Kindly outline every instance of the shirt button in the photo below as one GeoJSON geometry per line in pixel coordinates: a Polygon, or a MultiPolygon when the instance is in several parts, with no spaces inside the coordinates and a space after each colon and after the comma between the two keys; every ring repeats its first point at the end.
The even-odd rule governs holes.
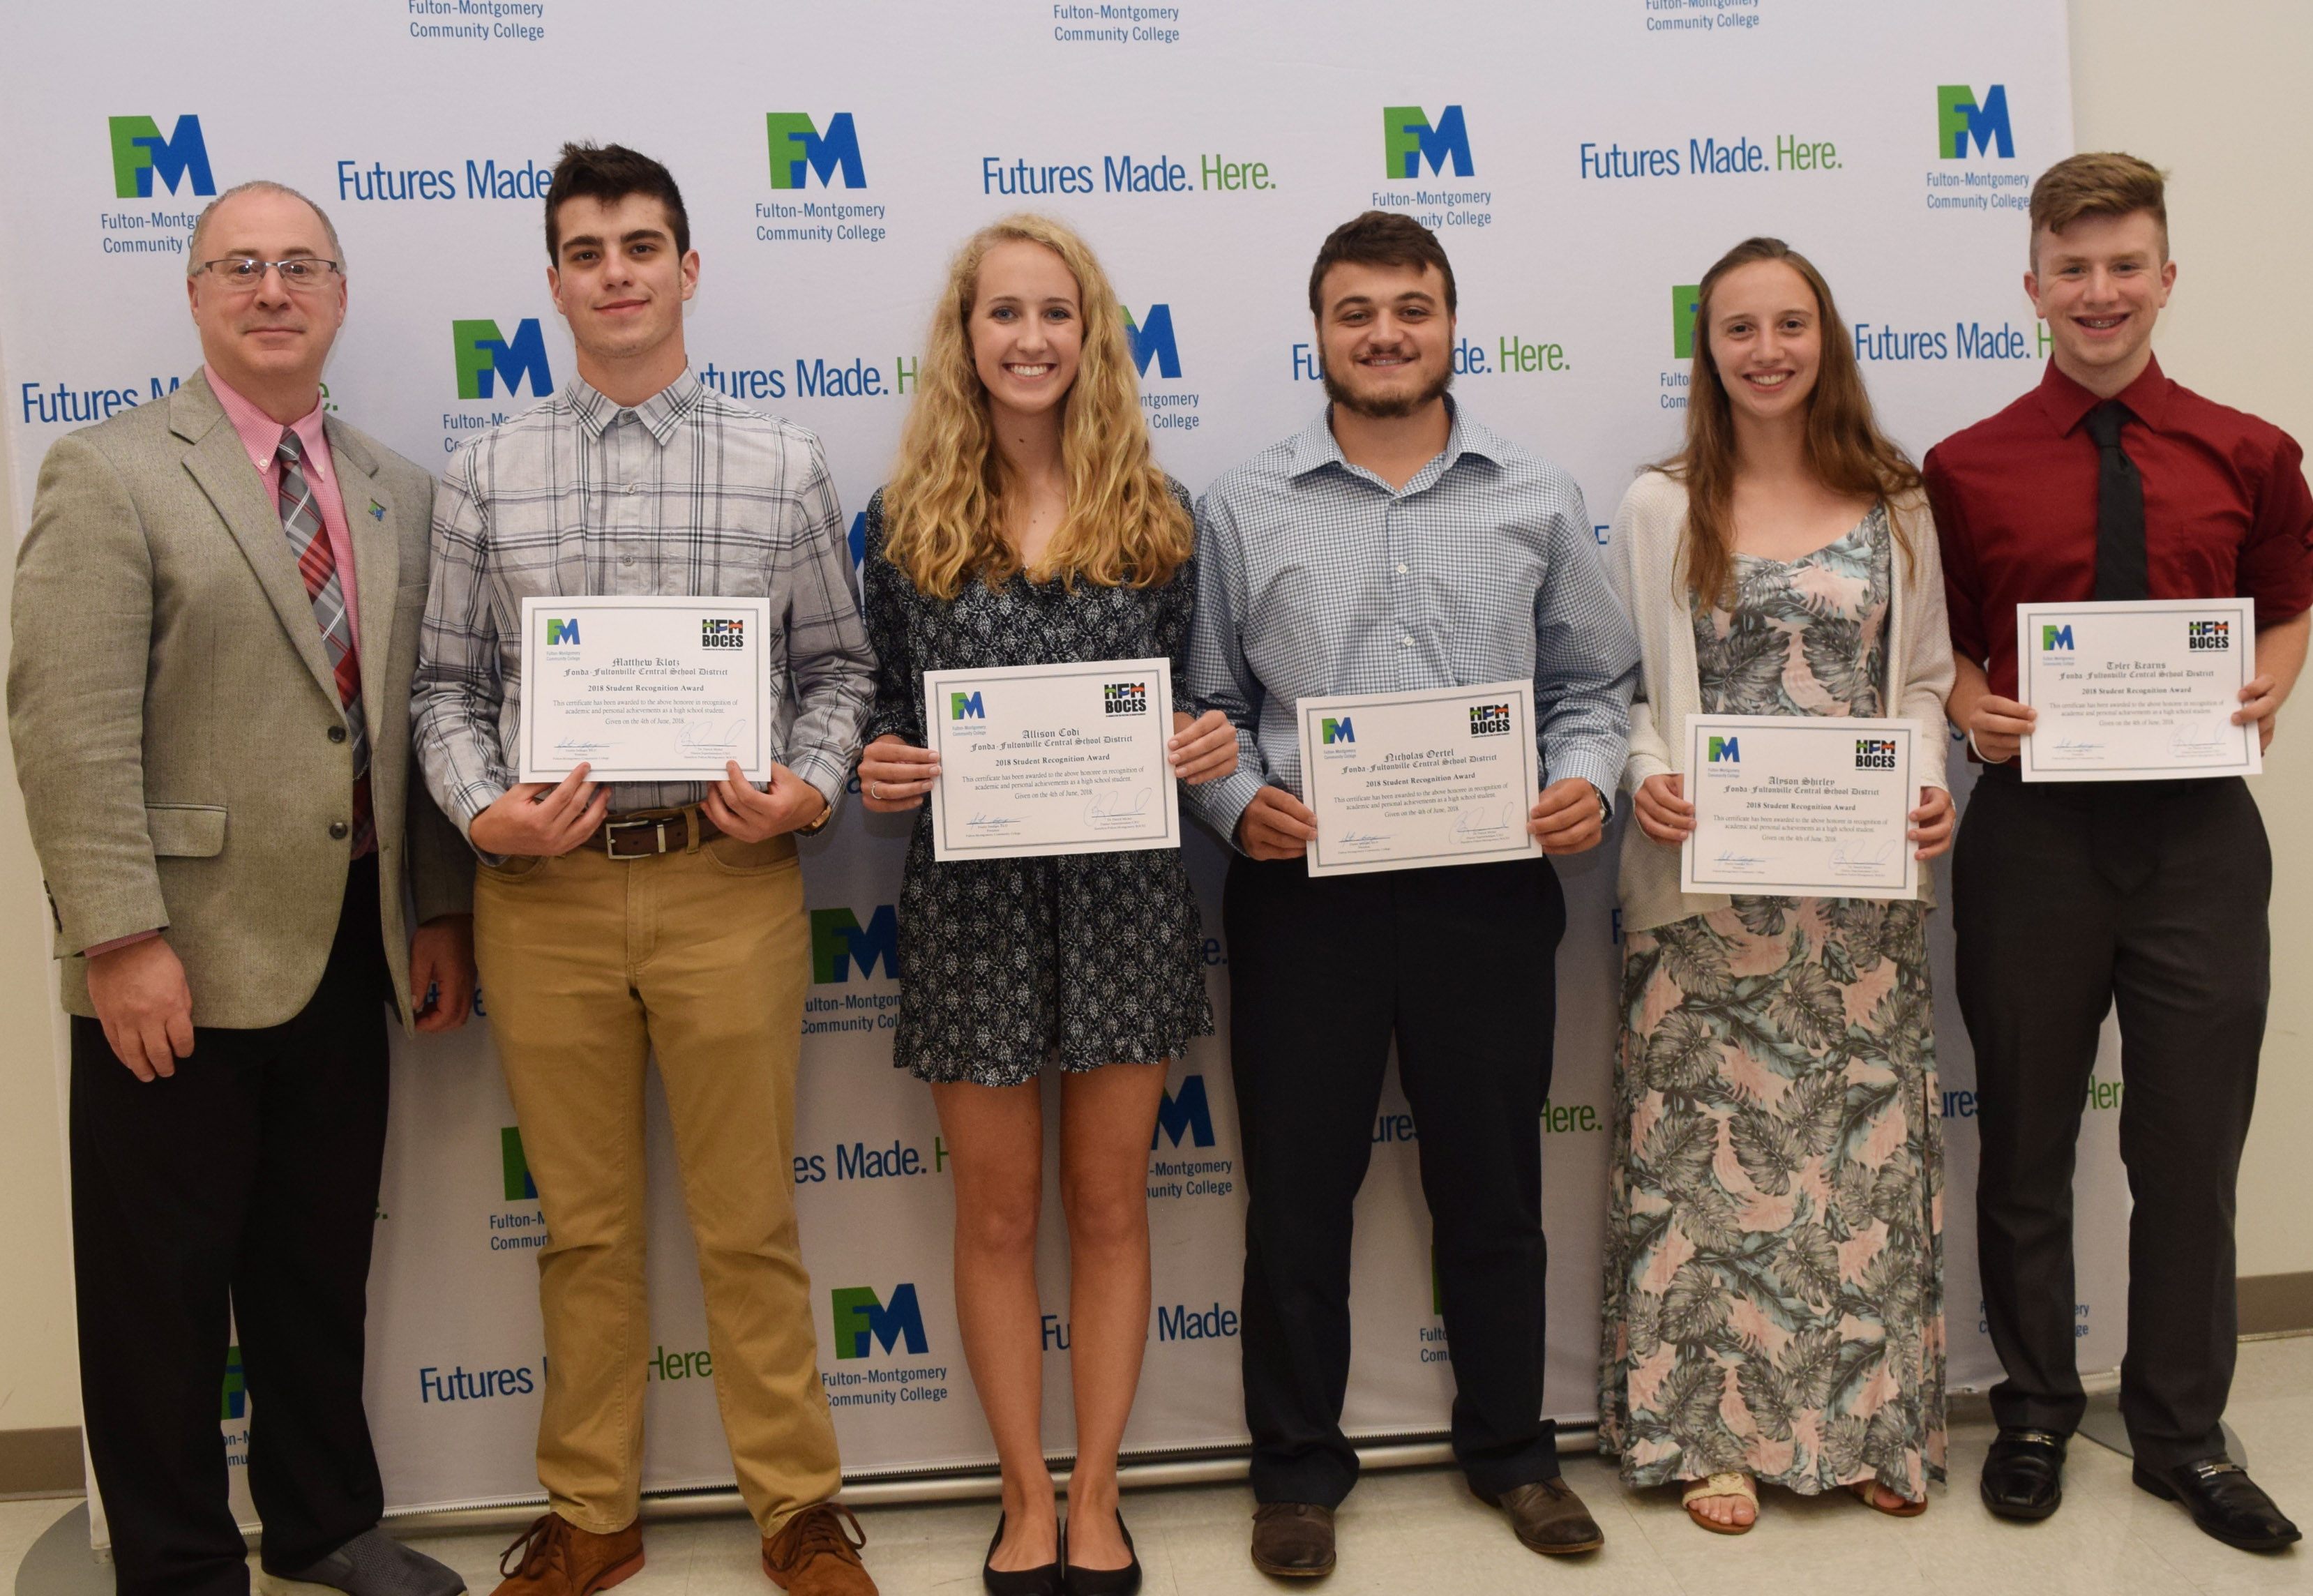
{"type": "Polygon", "coordinates": [[[1401,575],[1407,574],[1408,568],[1405,564],[1401,562],[1395,566],[1396,574],[1401,575]]]}
{"type": "Polygon", "coordinates": [[[327,736],[333,744],[342,744],[347,741],[347,736],[346,728],[340,725],[332,725],[328,728],[327,736]]]}
{"type": "Polygon", "coordinates": [[[1415,640],[1409,635],[1402,638],[1402,646],[1408,647],[1412,647],[1415,640]]]}
{"type": "Polygon", "coordinates": [[[334,840],[343,840],[348,836],[350,829],[347,821],[333,821],[329,827],[329,834],[334,840]]]}
{"type": "Polygon", "coordinates": [[[638,482],[631,482],[626,485],[624,491],[629,494],[636,494],[641,490],[641,485],[638,482]]]}
{"type": "Polygon", "coordinates": [[[636,557],[630,554],[621,556],[620,562],[622,566],[631,567],[636,564],[636,557]]]}

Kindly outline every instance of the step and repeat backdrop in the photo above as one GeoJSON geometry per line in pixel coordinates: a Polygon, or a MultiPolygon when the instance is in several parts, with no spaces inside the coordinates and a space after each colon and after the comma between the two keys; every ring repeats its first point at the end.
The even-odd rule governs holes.
{"type": "MultiPolygon", "coordinates": [[[[2021,291],[2030,181],[2071,148],[2065,13],[2060,0],[1862,7],[1824,0],[1595,0],[1582,6],[1225,4],[609,4],[607,0],[350,0],[300,14],[295,59],[252,60],[247,29],[219,13],[147,4],[27,9],[0,70],[0,117],[22,156],[0,167],[0,349],[20,517],[45,449],[68,429],[160,398],[198,364],[181,287],[190,225],[209,195],[264,176],[318,200],[343,236],[352,307],[326,380],[331,407],[428,466],[575,375],[571,346],[546,294],[541,200],[562,140],[620,140],[664,159],[682,183],[703,269],[687,337],[701,380],[821,434],[851,513],[884,478],[915,384],[924,323],[950,251],[976,225],[1023,207],[1061,216],[1093,241],[1123,298],[1158,456],[1192,489],[1309,419],[1324,401],[1305,295],[1308,260],[1330,227],[1368,207],[1403,212],[1438,230],[1459,275],[1458,401],[1575,472],[1600,537],[1635,467],[1675,445],[1686,400],[1693,283],[1723,249],[1755,233],[1786,237],[1828,273],[1886,424],[1915,454],[2035,383],[2048,344],[2021,291]]],[[[906,824],[850,807],[805,853],[813,952],[795,1168],[824,1380],[855,1477],[990,1462],[951,1301],[949,1160],[925,1089],[889,1063],[899,974],[893,917],[906,824]]],[[[372,1288],[369,1405],[393,1508],[534,1496],[532,1451],[543,1377],[533,1256],[546,1235],[484,1020],[449,1038],[397,1043],[393,1124],[372,1288]]],[[[1208,906],[1207,964],[1223,1031],[1174,1063],[1148,1175],[1156,1303],[1129,1449],[1141,1452],[1242,1443],[1236,1336],[1244,1192],[1226,1041],[1229,957],[1217,911],[1224,851],[1199,833],[1191,862],[1208,906]]],[[[1562,867],[1570,898],[1553,1095],[1541,1124],[1552,1256],[1548,1408],[1573,1423],[1592,1416],[1618,950],[1611,844],[1562,867]]],[[[1393,1089],[1377,1120],[1359,1218],[1350,1429],[1360,1437],[1441,1433],[1452,1391],[1418,1179],[1420,1128],[1393,1089]]],[[[654,1490],[728,1483],[696,1273],[661,1106],[654,1096],[653,1330],[647,1471],[654,1490]]],[[[1974,1281],[1972,1063],[1949,990],[1948,942],[1939,946],[1952,1377],[1961,1386],[1997,1378],[1974,1281]]],[[[2091,1096],[2081,1160],[2080,1356],[2109,1367],[2122,1346],[2124,1204],[2110,1052],[2091,1096]]],[[[1069,1446],[1067,1259],[1053,1195],[1042,1260],[1048,1440],[1069,1446]]],[[[248,1421],[237,1363],[225,1371],[220,1413],[237,1459],[248,1421]]]]}

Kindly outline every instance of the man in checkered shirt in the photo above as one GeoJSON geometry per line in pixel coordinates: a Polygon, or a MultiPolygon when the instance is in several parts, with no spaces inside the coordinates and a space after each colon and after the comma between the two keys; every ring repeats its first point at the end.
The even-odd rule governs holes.
{"type": "Polygon", "coordinates": [[[1199,505],[1199,586],[1188,676],[1200,708],[1222,708],[1239,728],[1237,773],[1189,792],[1190,800],[1236,850],[1224,895],[1232,975],[1231,1047],[1249,1197],[1241,1349],[1256,1501],[1252,1560],[1271,1575],[1319,1576],[1334,1566],[1332,1511],[1357,1478],[1357,1455],[1340,1427],[1349,1358],[1351,1206],[1367,1168],[1386,1057],[1394,1034],[1433,1221],[1435,1268],[1456,1374],[1453,1444],[1474,1494],[1502,1507],[1523,1544],[1548,1555],[1596,1550],[1603,1533],[1561,1476],[1552,1425],[1543,1417],[1545,1251],[1540,1216],[1539,1115],[1549,1089],[1562,895],[1548,858],[1311,878],[1304,860],[1318,819],[1304,800],[1295,707],[1300,699],[1532,680],[1543,787],[1527,819],[1545,854],[1570,855],[1597,844],[1623,764],[1639,654],[1634,632],[1600,569],[1581,493],[1566,472],[1484,428],[1447,398],[1455,346],[1455,279],[1438,240],[1412,218],[1372,211],[1336,230],[1320,251],[1309,288],[1331,407],[1306,429],[1218,480],[1199,505]]]}
{"type": "Polygon", "coordinates": [[[432,791],[479,855],[475,935],[490,1020],[550,1239],[538,1257],[548,1359],[538,1457],[550,1511],[535,1521],[500,1596],[588,1596],[642,1566],[638,1512],[650,1318],[646,1283],[645,1065],[656,1053],[705,1293],[713,1374],[740,1490],[761,1529],[765,1572],[795,1596],[872,1596],[841,1486],[792,1205],[793,1104],[810,948],[795,837],[825,826],[859,750],[873,670],[836,496],[816,438],[707,390],[687,366],[682,315],[699,270],[679,190],[663,165],[622,147],[566,146],[546,205],[550,285],[576,345],[579,375],[549,401],[473,441],[452,461],[435,513],[433,571],[413,697],[414,739],[432,791]],[[522,709],[521,604],[525,596],[584,595],[767,597],[773,686],[771,780],[760,790],[730,762],[721,782],[591,784],[583,763],[558,784],[514,780],[522,709]]]}

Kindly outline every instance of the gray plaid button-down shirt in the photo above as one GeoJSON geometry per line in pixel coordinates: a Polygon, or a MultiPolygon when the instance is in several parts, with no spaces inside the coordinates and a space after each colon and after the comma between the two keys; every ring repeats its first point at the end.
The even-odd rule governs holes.
{"type": "Polygon", "coordinates": [[[1346,461],[1323,411],[1310,427],[1217,480],[1199,503],[1199,586],[1188,663],[1189,686],[1200,709],[1220,708],[1238,727],[1239,763],[1230,778],[1186,789],[1191,805],[1234,846],[1237,819],[1263,784],[1302,795],[1295,705],[1301,697],[1377,693],[1531,678],[1543,782],[1579,776],[1611,797],[1623,773],[1640,654],[1635,632],[1602,570],[1581,491],[1566,472],[1490,430],[1455,406],[1447,447],[1399,489],[1346,461]]]}
{"type": "MultiPolygon", "coordinates": [[[[522,699],[521,601],[526,596],[586,595],[765,596],[770,600],[773,680],[787,682],[771,728],[776,757],[837,804],[857,758],[872,696],[873,657],[857,605],[846,527],[820,444],[812,433],[725,400],[688,371],[641,406],[624,409],[577,378],[545,402],[475,438],[453,458],[437,496],[432,535],[431,579],[412,700],[413,738],[430,789],[443,810],[462,828],[513,785],[522,699]]],[[[706,783],[617,783],[611,791],[612,813],[700,802],[706,783]]]]}

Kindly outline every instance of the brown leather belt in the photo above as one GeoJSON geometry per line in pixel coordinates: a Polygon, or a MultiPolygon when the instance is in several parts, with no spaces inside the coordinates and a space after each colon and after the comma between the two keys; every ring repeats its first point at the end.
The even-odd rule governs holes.
{"type": "Polygon", "coordinates": [[[637,811],[610,817],[587,838],[583,847],[600,850],[613,860],[633,860],[686,851],[724,833],[712,819],[696,806],[679,809],[637,811]]]}

